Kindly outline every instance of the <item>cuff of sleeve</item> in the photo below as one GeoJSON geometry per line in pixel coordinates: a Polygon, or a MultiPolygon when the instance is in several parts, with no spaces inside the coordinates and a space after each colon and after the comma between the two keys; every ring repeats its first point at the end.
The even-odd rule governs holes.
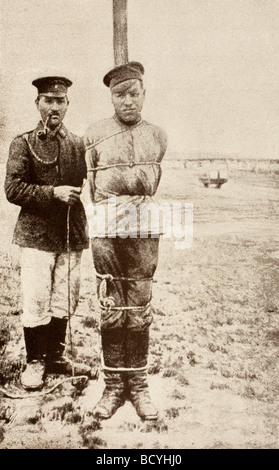
{"type": "Polygon", "coordinates": [[[45,193],[48,200],[51,201],[54,199],[54,186],[45,186],[45,193]]]}

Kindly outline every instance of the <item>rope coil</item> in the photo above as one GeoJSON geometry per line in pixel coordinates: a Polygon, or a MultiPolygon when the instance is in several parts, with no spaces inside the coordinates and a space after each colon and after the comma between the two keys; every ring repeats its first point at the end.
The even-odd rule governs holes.
{"type": "Polygon", "coordinates": [[[140,282],[153,280],[153,277],[146,278],[142,278],[138,279],[139,278],[120,277],[116,277],[111,274],[101,274],[96,272],[96,276],[101,279],[99,287],[99,296],[100,306],[102,310],[110,311],[111,310],[121,311],[122,310],[132,310],[143,311],[147,309],[150,305],[151,301],[149,301],[146,305],[142,306],[125,306],[115,307],[115,299],[111,296],[107,296],[107,291],[108,287],[107,282],[117,281],[140,282]]]}

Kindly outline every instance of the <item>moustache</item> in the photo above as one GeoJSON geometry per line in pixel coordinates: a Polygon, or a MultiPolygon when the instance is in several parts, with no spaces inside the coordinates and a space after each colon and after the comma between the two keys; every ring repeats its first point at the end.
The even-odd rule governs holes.
{"type": "Polygon", "coordinates": [[[48,114],[46,120],[44,124],[43,131],[39,131],[38,133],[38,137],[42,140],[45,140],[47,136],[48,130],[47,125],[50,118],[54,116],[55,117],[59,117],[59,113],[55,112],[52,112],[48,114]]]}

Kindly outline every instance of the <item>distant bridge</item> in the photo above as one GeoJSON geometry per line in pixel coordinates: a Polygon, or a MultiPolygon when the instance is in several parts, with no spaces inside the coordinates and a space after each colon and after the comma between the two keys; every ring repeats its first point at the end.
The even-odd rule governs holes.
{"type": "Polygon", "coordinates": [[[218,168],[218,167],[229,170],[249,171],[258,172],[279,172],[279,159],[240,158],[228,157],[199,157],[201,158],[167,159],[163,160],[162,165],[166,168],[172,168],[207,169],[211,167],[218,168]]]}

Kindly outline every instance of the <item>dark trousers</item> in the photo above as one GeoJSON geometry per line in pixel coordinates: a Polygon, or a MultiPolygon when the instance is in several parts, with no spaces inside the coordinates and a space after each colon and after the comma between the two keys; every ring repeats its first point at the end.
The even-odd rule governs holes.
{"type": "MultiPolygon", "coordinates": [[[[137,330],[142,330],[150,325],[152,321],[152,315],[150,303],[152,296],[152,279],[156,269],[158,261],[159,238],[129,238],[124,239],[118,237],[114,238],[94,238],[92,241],[92,251],[94,264],[96,271],[99,275],[110,275],[117,279],[106,279],[106,296],[113,298],[115,308],[107,309],[102,309],[101,320],[101,329],[122,328],[137,330]],[[141,309],[135,308],[125,309],[121,309],[121,307],[144,307],[141,309]]],[[[97,284],[98,294],[100,301],[103,294],[101,287],[102,278],[97,275],[97,284]]]]}

